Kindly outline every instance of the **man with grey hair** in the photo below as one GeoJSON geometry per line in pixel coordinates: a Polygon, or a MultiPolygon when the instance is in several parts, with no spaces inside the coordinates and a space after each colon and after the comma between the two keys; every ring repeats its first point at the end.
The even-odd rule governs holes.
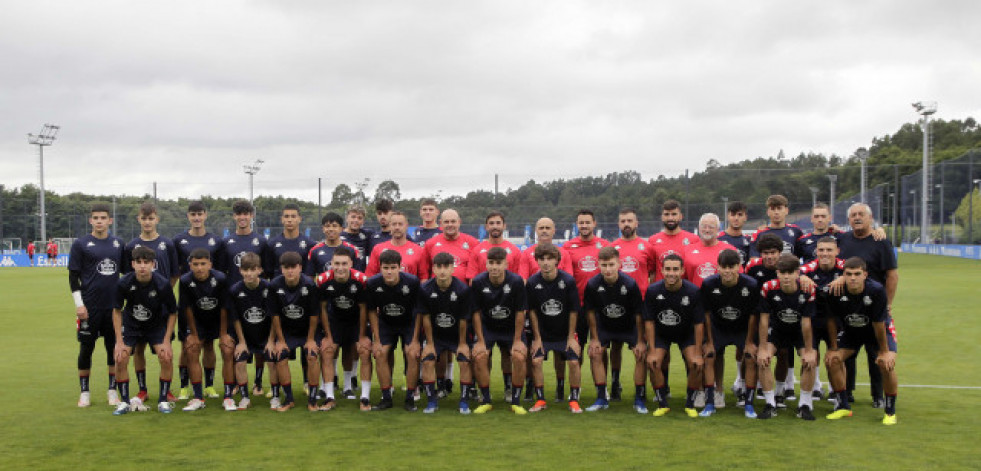
{"type": "MultiPolygon", "coordinates": [[[[895,338],[895,329],[891,315],[891,311],[899,280],[897,261],[893,245],[888,239],[877,240],[874,236],[872,211],[868,204],[856,203],[849,207],[847,215],[852,230],[841,235],[838,240],[840,250],[839,257],[844,260],[854,256],[862,258],[867,264],[868,278],[881,284],[886,288],[888,317],[886,327],[895,338]]],[[[882,390],[882,378],[874,361],[869,361],[869,369],[873,407],[880,408],[885,406],[882,390]]],[[[840,278],[829,284],[828,289],[835,296],[841,296],[844,289],[844,279],[840,278]]],[[[853,389],[854,379],[850,374],[849,386],[853,389]]]]}

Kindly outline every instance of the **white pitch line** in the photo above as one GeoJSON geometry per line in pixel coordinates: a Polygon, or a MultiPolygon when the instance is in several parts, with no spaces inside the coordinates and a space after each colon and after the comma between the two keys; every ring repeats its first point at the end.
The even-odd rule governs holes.
{"type": "MultiPolygon", "coordinates": [[[[900,383],[898,386],[902,388],[916,388],[939,389],[954,389],[977,390],[981,390],[981,386],[972,386],[950,385],[930,385],[908,384],[904,384],[900,383]]],[[[871,385],[868,383],[856,383],[856,385],[867,386],[871,385]]]]}

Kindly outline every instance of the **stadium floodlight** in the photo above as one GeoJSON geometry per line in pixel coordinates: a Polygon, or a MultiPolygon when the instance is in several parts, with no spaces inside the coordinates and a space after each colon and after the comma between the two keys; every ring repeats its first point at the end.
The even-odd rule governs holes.
{"type": "Polygon", "coordinates": [[[43,147],[52,145],[61,126],[49,124],[44,124],[42,130],[38,135],[28,133],[29,144],[38,146],[40,169],[40,190],[39,194],[40,226],[40,234],[41,240],[47,242],[46,225],[45,191],[44,180],[43,151],[43,147]]]}
{"type": "Polygon", "coordinates": [[[834,224],[835,195],[835,188],[837,177],[837,175],[827,175],[830,182],[829,207],[829,224],[834,224]]]}
{"type": "Polygon", "coordinates": [[[923,142],[923,146],[921,194],[921,206],[920,215],[921,219],[920,232],[920,238],[923,244],[929,239],[929,220],[930,178],[929,169],[930,135],[929,117],[937,112],[937,103],[920,101],[912,104],[917,113],[922,116],[923,142]]]}
{"type": "Polygon", "coordinates": [[[819,190],[820,189],[814,186],[810,186],[809,188],[812,194],[812,209],[817,203],[817,194],[819,190]]]}
{"type": "Polygon", "coordinates": [[[869,152],[865,147],[857,149],[857,155],[860,160],[861,164],[860,187],[860,201],[866,204],[868,203],[866,194],[867,182],[867,161],[869,157],[869,152]]]}
{"type": "Polygon", "coordinates": [[[253,164],[244,164],[243,167],[245,173],[249,175],[250,200],[250,204],[254,205],[254,176],[260,171],[261,165],[265,162],[261,159],[257,159],[253,164]]]}

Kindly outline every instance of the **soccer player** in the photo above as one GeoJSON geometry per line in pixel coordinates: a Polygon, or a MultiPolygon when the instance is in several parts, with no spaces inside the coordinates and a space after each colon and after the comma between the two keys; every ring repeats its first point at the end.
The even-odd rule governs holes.
{"type": "Polygon", "coordinates": [[[32,268],[34,265],[34,261],[35,245],[33,241],[29,241],[28,245],[27,246],[27,253],[29,257],[29,264],[32,268]]]}
{"type": "Polygon", "coordinates": [[[425,247],[427,241],[436,235],[442,232],[437,222],[437,217],[439,213],[436,201],[428,197],[421,202],[420,211],[420,217],[422,221],[422,225],[418,227],[414,239],[419,245],[425,247]]]}
{"type": "Polygon", "coordinates": [[[88,407],[91,403],[89,384],[93,351],[98,338],[102,336],[107,359],[109,381],[107,393],[108,402],[112,406],[119,404],[119,397],[116,390],[114,349],[116,336],[113,331],[112,312],[119,274],[123,244],[119,238],[109,235],[108,230],[113,222],[109,205],[96,203],[91,206],[89,222],[92,228],[91,233],[75,240],[71,246],[68,269],[69,273],[69,284],[76,310],[77,326],[77,339],[79,343],[77,366],[81,391],[77,407],[88,407]]]}
{"type": "Polygon", "coordinates": [[[501,247],[493,247],[487,253],[487,270],[474,278],[471,288],[475,304],[473,323],[476,340],[473,350],[475,374],[481,394],[481,404],[473,411],[479,415],[492,409],[489,389],[490,353],[496,344],[501,354],[501,365],[506,396],[511,402],[511,410],[522,416],[526,411],[520,404],[527,352],[523,333],[527,307],[525,286],[522,278],[508,269],[507,252],[501,247]]]}
{"type": "Polygon", "coordinates": [[[685,279],[700,287],[704,279],[716,274],[718,270],[718,255],[724,250],[736,248],[731,245],[718,240],[718,236],[720,220],[714,213],[707,213],[700,216],[698,230],[699,241],[684,247],[682,255],[685,267],[685,279]]]}
{"type": "MultiPolygon", "coordinates": [[[[815,259],[801,266],[801,273],[811,278],[816,284],[817,299],[814,319],[812,320],[813,343],[818,363],[820,360],[820,342],[824,341],[827,349],[831,346],[830,339],[836,335],[837,330],[827,330],[827,321],[829,317],[826,306],[828,296],[827,287],[830,283],[841,276],[843,272],[844,261],[836,257],[839,251],[835,237],[826,234],[822,239],[818,240],[814,247],[815,259]]],[[[813,396],[823,397],[822,385],[819,377],[820,369],[815,368],[815,383],[813,396]]]]}
{"type": "Polygon", "coordinates": [[[156,252],[148,247],[140,246],[133,250],[130,258],[133,271],[119,279],[112,317],[116,340],[114,351],[117,370],[117,384],[122,398],[112,414],[121,415],[133,411],[146,410],[140,397],[129,398],[128,362],[135,346],[139,344],[151,344],[160,364],[160,391],[157,408],[160,413],[171,413],[172,405],[168,399],[173,363],[173,353],[171,347],[171,336],[175,327],[177,308],[171,284],[162,274],[154,272],[156,252]]]}
{"type": "Polygon", "coordinates": [[[747,220],[747,208],[744,202],[735,201],[728,204],[727,215],[727,226],[725,231],[720,232],[718,239],[735,247],[739,251],[741,265],[744,266],[750,261],[750,255],[752,242],[752,238],[743,232],[743,227],[747,220]]]}
{"type": "Polygon", "coordinates": [[[536,402],[528,411],[533,412],[544,410],[547,406],[544,396],[544,378],[542,366],[547,354],[553,351],[557,359],[561,357],[568,366],[570,382],[569,410],[574,413],[582,413],[579,403],[581,374],[580,365],[581,350],[576,337],[577,316],[581,308],[579,295],[572,275],[557,269],[561,254],[554,245],[539,242],[534,255],[541,271],[529,277],[526,284],[528,308],[533,338],[529,354],[533,360],[533,372],[536,402]]]}
{"type": "Polygon", "coordinates": [[[487,269],[487,251],[494,247],[501,247],[507,252],[507,259],[509,266],[520,266],[521,252],[519,248],[509,241],[504,238],[504,232],[507,228],[503,213],[499,211],[492,211],[485,217],[485,228],[489,237],[471,250],[471,260],[467,268],[467,276],[465,282],[472,279],[487,269]]]}
{"type": "Polygon", "coordinates": [[[655,253],[655,281],[662,280],[662,265],[664,258],[671,254],[682,255],[685,246],[696,242],[699,238],[694,234],[684,230],[680,227],[683,217],[679,201],[669,199],[662,204],[661,220],[664,227],[662,231],[652,235],[648,239],[655,253]]]}
{"type": "MultiPolygon", "coordinates": [[[[450,209],[445,209],[440,216],[441,232],[432,236],[424,247],[425,258],[431,263],[434,257],[439,253],[450,253],[454,259],[454,271],[453,276],[465,282],[469,282],[467,275],[472,249],[478,246],[479,241],[471,235],[460,232],[461,219],[457,211],[450,209]]],[[[423,278],[427,278],[431,275],[427,273],[423,278]]]]}
{"type": "Polygon", "coordinates": [[[584,294],[584,305],[591,333],[588,352],[591,362],[592,373],[597,391],[597,401],[585,409],[589,412],[609,408],[606,386],[606,373],[603,359],[608,348],[614,343],[618,345],[627,344],[635,356],[634,380],[635,386],[634,411],[646,415],[646,372],[644,364],[646,348],[643,338],[643,301],[638,285],[634,279],[621,272],[619,254],[615,248],[610,246],[600,249],[598,256],[600,273],[588,281],[584,294]]]}
{"type": "MultiPolygon", "coordinates": [[[[162,275],[169,280],[171,287],[175,286],[180,276],[177,251],[173,242],[168,238],[159,234],[157,229],[159,218],[156,206],[152,203],[146,202],[139,207],[138,218],[141,229],[140,235],[132,240],[124,247],[121,268],[121,274],[125,275],[133,270],[130,257],[134,248],[142,246],[152,249],[156,253],[154,271],[162,275]]],[[[141,344],[135,347],[133,354],[133,361],[139,389],[138,396],[141,401],[146,401],[148,394],[146,379],[146,372],[145,345],[141,344]]],[[[189,398],[188,380],[188,373],[183,356],[183,335],[179,340],[182,344],[179,371],[181,382],[180,400],[185,400],[189,398]]],[[[183,330],[177,333],[184,334],[183,330]]]]}
{"type": "Polygon", "coordinates": [[[428,403],[423,413],[435,413],[438,408],[435,380],[435,361],[444,351],[454,353],[460,366],[460,383],[461,391],[459,409],[460,414],[469,414],[471,410],[467,401],[472,384],[470,347],[467,342],[467,326],[473,314],[473,304],[470,289],[460,280],[453,276],[453,256],[447,253],[438,253],[433,261],[433,269],[434,277],[421,285],[415,314],[420,317],[421,332],[427,342],[421,351],[423,381],[428,403]]]}
{"type": "Polygon", "coordinates": [[[217,263],[223,248],[223,240],[218,236],[207,231],[205,224],[208,218],[208,212],[204,204],[200,201],[193,201],[188,205],[187,216],[190,227],[187,231],[177,235],[172,239],[177,251],[179,273],[182,275],[190,272],[190,253],[197,248],[203,248],[207,250],[214,269],[223,270],[217,263]]]}
{"type": "Polygon", "coordinates": [[[365,275],[374,276],[380,272],[380,264],[378,260],[379,255],[385,250],[391,249],[400,253],[402,260],[401,271],[408,273],[423,279],[428,278],[429,268],[429,262],[426,258],[422,248],[407,238],[407,219],[403,212],[393,210],[388,217],[388,226],[391,239],[374,245],[371,254],[365,275]]]}
{"type": "Polygon", "coordinates": [[[58,248],[57,244],[52,240],[54,239],[49,239],[48,243],[46,247],[46,251],[48,256],[48,266],[57,266],[58,248]]]}
{"type": "Polygon", "coordinates": [[[367,263],[366,259],[370,254],[369,246],[374,232],[363,228],[366,213],[363,207],[356,205],[351,207],[347,210],[346,217],[346,225],[340,236],[342,240],[349,243],[357,248],[357,259],[355,263],[354,268],[360,271],[364,271],[366,267],[367,263]]]}
{"type": "Polygon", "coordinates": [[[387,199],[381,199],[375,203],[375,215],[380,227],[379,231],[373,233],[369,241],[367,254],[371,254],[376,246],[392,239],[390,224],[390,218],[395,210],[393,201],[387,199]]]}
{"type": "MultiPolygon", "coordinates": [[[[883,285],[886,291],[890,316],[887,327],[895,337],[895,329],[891,315],[891,308],[899,282],[898,266],[892,243],[887,238],[877,239],[877,232],[882,232],[881,229],[873,230],[872,226],[873,222],[871,208],[863,203],[855,203],[848,208],[848,219],[852,230],[839,236],[840,258],[846,259],[857,256],[865,260],[869,278],[883,285]]],[[[869,366],[870,381],[874,407],[881,408],[886,405],[882,395],[882,379],[877,368],[872,367],[871,354],[867,351],[870,357],[869,366]]],[[[830,290],[836,296],[841,294],[843,281],[832,282],[830,290]]],[[[849,384],[854,388],[854,373],[851,372],[849,384]]],[[[850,371],[854,372],[854,365],[850,371]]]]}
{"type": "Polygon", "coordinates": [[[755,240],[754,247],[759,256],[749,261],[745,267],[745,273],[755,279],[759,286],[763,286],[766,282],[777,278],[776,269],[776,264],[783,249],[783,241],[775,234],[764,234],[755,240]]]}
{"type": "Polygon", "coordinates": [[[705,313],[697,287],[692,283],[682,278],[684,267],[682,257],[677,254],[667,254],[662,261],[662,271],[663,279],[650,285],[644,299],[645,307],[645,336],[648,346],[646,363],[652,374],[652,383],[658,403],[653,415],[659,417],[668,413],[667,380],[662,363],[672,344],[677,344],[685,359],[688,371],[687,392],[684,412],[690,417],[698,417],[698,412],[694,407],[695,392],[701,387],[703,364],[701,349],[704,332],[704,321],[705,313]]]}
{"type": "Polygon", "coordinates": [[[303,272],[308,276],[313,277],[330,270],[334,252],[339,247],[344,246],[354,250],[355,254],[353,268],[360,271],[358,265],[363,263],[363,258],[358,256],[358,251],[357,247],[342,239],[341,235],[343,230],[343,220],[339,214],[333,212],[329,212],[323,216],[321,225],[324,236],[324,242],[318,243],[311,248],[308,255],[308,261],[303,272]]]}
{"type": "MultiPolygon", "coordinates": [[[[758,362],[766,405],[758,415],[759,419],[767,419],[776,416],[777,404],[774,389],[774,374],[770,367],[770,361],[780,348],[796,350],[802,359],[802,387],[796,416],[805,420],[814,420],[812,398],[814,375],[817,359],[812,345],[813,337],[811,323],[815,310],[815,290],[813,286],[806,289],[799,284],[799,260],[794,254],[780,254],[777,264],[777,279],[766,282],[761,291],[762,302],[759,323],[759,343],[758,362]]],[[[752,402],[751,396],[746,402],[752,402]]]]}
{"type": "Polygon", "coordinates": [[[406,359],[405,370],[407,389],[404,408],[408,411],[415,411],[413,392],[418,386],[420,345],[417,339],[418,325],[414,312],[420,287],[419,278],[400,271],[401,255],[393,250],[383,252],[379,257],[380,273],[366,280],[367,308],[372,336],[372,350],[375,360],[380,385],[382,392],[382,399],[371,410],[386,410],[392,408],[392,377],[394,368],[392,351],[400,342],[406,359]]]}
{"type": "MultiPolygon", "coordinates": [[[[238,200],[232,204],[233,218],[235,225],[235,232],[224,240],[219,266],[225,270],[226,280],[230,286],[242,280],[241,267],[241,258],[247,253],[256,253],[264,263],[268,263],[268,247],[266,238],[254,231],[252,227],[255,211],[251,203],[245,200],[238,200]]],[[[264,369],[264,356],[255,356],[255,381],[252,395],[263,395],[262,380],[264,369]]],[[[268,277],[272,272],[273,268],[263,265],[263,276],[268,277]]],[[[275,371],[271,371],[271,376],[275,376],[275,371]]]]}
{"type": "MultiPolygon", "coordinates": [[[[546,216],[538,220],[535,225],[536,244],[529,247],[522,253],[520,269],[518,273],[522,278],[527,280],[530,276],[538,272],[539,268],[534,256],[537,245],[543,243],[553,244],[553,239],[556,231],[554,221],[546,216]]],[[[571,259],[563,248],[556,246],[561,255],[561,260],[557,268],[569,274],[573,273],[571,259]]]]}
{"type": "MultiPolygon", "coordinates": [[[[885,398],[883,424],[892,425],[897,423],[895,405],[898,392],[898,382],[895,369],[897,347],[894,334],[889,327],[891,319],[888,310],[888,297],[885,289],[879,282],[869,279],[865,261],[859,257],[850,257],[844,264],[845,291],[843,295],[829,297],[827,301],[830,313],[838,320],[841,330],[837,338],[832,337],[826,360],[837,399],[836,409],[826,417],[833,420],[852,416],[845,387],[845,376],[843,360],[856,354],[860,347],[875,354],[874,363],[880,370],[884,380],[885,398]]],[[[834,327],[834,319],[828,319],[828,329],[834,327]]]]}
{"type": "Polygon", "coordinates": [[[289,352],[302,347],[302,355],[307,365],[308,397],[308,410],[318,410],[316,403],[318,384],[318,365],[317,360],[322,338],[317,327],[321,312],[320,294],[315,283],[308,277],[302,274],[302,258],[297,252],[286,252],[280,258],[281,275],[273,279],[269,284],[269,311],[272,317],[272,329],[276,338],[275,353],[279,356],[276,365],[278,383],[272,383],[273,396],[269,407],[279,412],[285,412],[294,407],[294,400],[288,363],[289,352]],[[280,387],[285,395],[281,401],[279,394],[280,387]]]}
{"type": "MultiPolygon", "coordinates": [[[[322,350],[321,366],[326,386],[326,400],[323,410],[328,410],[333,407],[335,374],[333,353],[341,346],[347,358],[341,359],[344,365],[353,365],[355,351],[359,357],[361,386],[360,409],[365,412],[371,409],[370,398],[372,364],[370,359],[371,351],[371,333],[367,327],[366,297],[365,284],[367,277],[363,274],[352,269],[355,254],[353,250],[345,247],[335,249],[330,271],[318,275],[315,281],[320,292],[321,304],[321,321],[330,328],[330,338],[334,344],[322,350]]],[[[352,397],[354,392],[350,389],[354,372],[345,371],[344,392],[345,397],[352,397]]]]}
{"type": "Polygon", "coordinates": [[[836,240],[840,234],[830,223],[830,209],[828,205],[824,203],[818,203],[812,208],[810,220],[813,226],[813,230],[801,236],[795,243],[794,253],[799,254],[804,264],[808,264],[817,258],[816,253],[817,245],[818,241],[825,237],[831,237],[836,240]]]}
{"type": "Polygon", "coordinates": [[[301,255],[301,269],[305,274],[309,251],[316,243],[300,231],[299,227],[302,221],[298,205],[294,203],[285,204],[281,213],[281,223],[283,227],[283,233],[268,238],[267,245],[269,249],[266,253],[266,267],[272,267],[273,277],[281,274],[278,262],[283,254],[289,252],[294,252],[301,255]]]}
{"type": "Polygon", "coordinates": [[[245,410],[251,405],[248,386],[247,361],[254,357],[264,357],[265,361],[274,364],[280,359],[275,346],[276,339],[272,330],[272,317],[268,307],[269,289],[269,282],[261,277],[263,270],[261,258],[256,253],[246,252],[239,260],[242,280],[236,283],[229,289],[227,306],[229,317],[233,322],[236,334],[235,359],[235,373],[241,400],[235,407],[230,390],[226,387],[224,406],[226,411],[245,410]]]}
{"type": "Polygon", "coordinates": [[[768,225],[759,229],[753,236],[754,240],[759,238],[762,234],[771,233],[775,234],[783,241],[782,253],[787,253],[801,256],[795,250],[796,241],[803,235],[803,231],[795,224],[787,224],[786,219],[789,213],[789,203],[786,197],[782,195],[771,195],[766,199],[767,213],[769,220],[768,225]]]}
{"type": "MultiPolygon", "coordinates": [[[[714,389],[722,382],[725,348],[731,345],[737,348],[737,372],[745,371],[746,384],[753,385],[748,392],[750,397],[755,394],[757,375],[755,334],[758,328],[758,316],[760,300],[759,284],[751,277],[741,273],[740,253],[734,249],[726,249],[719,253],[717,259],[718,273],[705,279],[700,287],[700,295],[706,311],[705,322],[706,341],[703,347],[705,362],[704,382],[706,393],[706,405],[699,415],[705,417],[713,415],[717,408],[724,407],[724,394],[714,389]]],[[[751,401],[747,403],[745,394],[740,392],[737,404],[744,406],[744,415],[748,418],[757,418],[751,401]]]]}
{"type": "Polygon", "coordinates": [[[235,331],[229,325],[225,302],[228,288],[224,274],[212,268],[210,251],[203,247],[198,247],[189,254],[190,272],[181,276],[179,283],[179,315],[184,317],[187,330],[182,336],[193,393],[193,397],[183,410],[188,412],[205,408],[204,393],[209,397],[218,397],[211,384],[214,379],[214,364],[215,360],[214,341],[220,339],[225,392],[225,407],[235,406],[230,394],[235,385],[233,349],[234,341],[230,333],[235,331]],[[202,389],[202,352],[204,356],[204,374],[209,383],[202,389]]]}

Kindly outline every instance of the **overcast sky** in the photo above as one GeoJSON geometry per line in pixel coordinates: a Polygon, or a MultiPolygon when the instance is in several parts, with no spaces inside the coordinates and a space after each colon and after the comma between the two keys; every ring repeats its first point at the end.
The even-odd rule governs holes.
{"type": "Polygon", "coordinates": [[[910,104],[920,100],[939,101],[938,117],[945,119],[981,118],[981,62],[979,58],[981,1],[748,2],[448,1],[136,1],[60,2],[19,0],[5,3],[0,23],[0,130],[0,183],[12,186],[38,182],[37,151],[25,138],[49,122],[62,126],[55,145],[45,149],[46,188],[59,193],[148,194],[156,180],[160,197],[248,196],[248,179],[241,166],[258,158],[265,161],[255,180],[256,194],[285,194],[316,201],[317,177],[323,178],[325,204],[336,184],[370,179],[369,192],[383,179],[395,179],[407,196],[462,194],[474,188],[493,190],[493,174],[500,174],[502,191],[533,178],[539,181],[637,169],[645,179],[703,169],[708,158],[728,162],[779,153],[819,152],[844,156],[918,118],[910,104]]]}

